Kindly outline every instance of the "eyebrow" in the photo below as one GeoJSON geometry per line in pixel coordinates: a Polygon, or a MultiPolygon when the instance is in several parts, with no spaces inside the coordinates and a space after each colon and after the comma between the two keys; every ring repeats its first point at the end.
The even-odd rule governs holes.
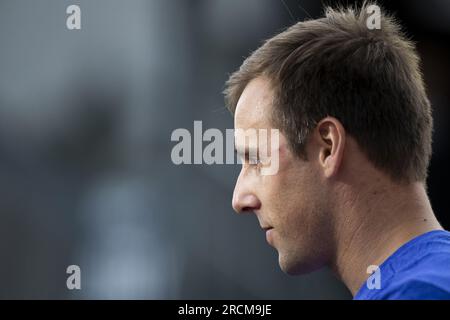
{"type": "Polygon", "coordinates": [[[236,152],[240,154],[245,154],[249,153],[253,151],[255,153],[257,153],[259,148],[250,148],[247,146],[243,147],[245,148],[239,147],[234,146],[235,153],[236,152]]]}
{"type": "Polygon", "coordinates": [[[250,159],[250,155],[254,155],[257,159],[259,156],[258,148],[250,148],[247,146],[243,147],[245,148],[240,147],[236,147],[236,144],[234,148],[234,149],[237,154],[244,157],[244,159],[250,159]]]}

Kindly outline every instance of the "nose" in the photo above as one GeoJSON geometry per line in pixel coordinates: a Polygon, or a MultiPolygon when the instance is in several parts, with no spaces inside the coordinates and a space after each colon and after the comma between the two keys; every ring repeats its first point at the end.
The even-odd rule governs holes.
{"type": "Polygon", "coordinates": [[[248,181],[244,181],[243,177],[240,175],[236,183],[233,195],[232,204],[233,209],[238,213],[251,212],[259,209],[261,206],[260,200],[257,197],[252,190],[251,186],[248,181]]]}

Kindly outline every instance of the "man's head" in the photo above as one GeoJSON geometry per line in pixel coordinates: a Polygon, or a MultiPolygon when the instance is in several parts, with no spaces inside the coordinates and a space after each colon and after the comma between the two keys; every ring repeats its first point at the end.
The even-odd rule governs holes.
{"type": "MultiPolygon", "coordinates": [[[[367,26],[368,15],[364,6],[361,10],[336,10],[328,9],[324,18],[297,23],[282,33],[270,39],[245,60],[241,68],[229,78],[225,92],[227,106],[235,114],[235,128],[274,128],[280,130],[279,167],[277,175],[267,176],[259,174],[260,164],[244,163],[237,182],[233,198],[233,207],[237,212],[255,211],[262,227],[273,227],[268,234],[269,242],[278,250],[280,266],[288,273],[301,273],[311,271],[326,264],[331,258],[338,217],[335,212],[342,199],[342,185],[363,185],[385,178],[394,183],[403,184],[426,181],[428,164],[431,153],[431,137],[432,127],[431,108],[425,92],[414,46],[405,39],[393,18],[383,15],[381,19],[381,29],[370,30],[367,26]]],[[[236,145],[238,151],[244,147],[236,145]]]]}

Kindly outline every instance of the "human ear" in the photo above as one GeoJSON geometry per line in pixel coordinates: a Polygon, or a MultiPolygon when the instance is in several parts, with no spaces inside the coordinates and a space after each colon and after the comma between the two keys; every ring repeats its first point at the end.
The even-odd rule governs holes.
{"type": "Polygon", "coordinates": [[[323,170],[325,177],[330,178],[337,174],[341,165],[344,152],[346,134],[345,130],[340,121],[332,117],[326,117],[319,122],[316,127],[315,133],[319,146],[318,160],[320,165],[323,170]]]}

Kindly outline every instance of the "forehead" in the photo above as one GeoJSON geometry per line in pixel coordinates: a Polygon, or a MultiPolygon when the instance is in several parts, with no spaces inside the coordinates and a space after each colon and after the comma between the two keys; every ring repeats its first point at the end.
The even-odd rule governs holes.
{"type": "Polygon", "coordinates": [[[244,129],[253,128],[270,128],[270,117],[273,101],[273,90],[269,79],[261,76],[254,79],[249,82],[240,97],[236,107],[234,120],[235,124],[235,128],[240,128],[244,129]]]}

